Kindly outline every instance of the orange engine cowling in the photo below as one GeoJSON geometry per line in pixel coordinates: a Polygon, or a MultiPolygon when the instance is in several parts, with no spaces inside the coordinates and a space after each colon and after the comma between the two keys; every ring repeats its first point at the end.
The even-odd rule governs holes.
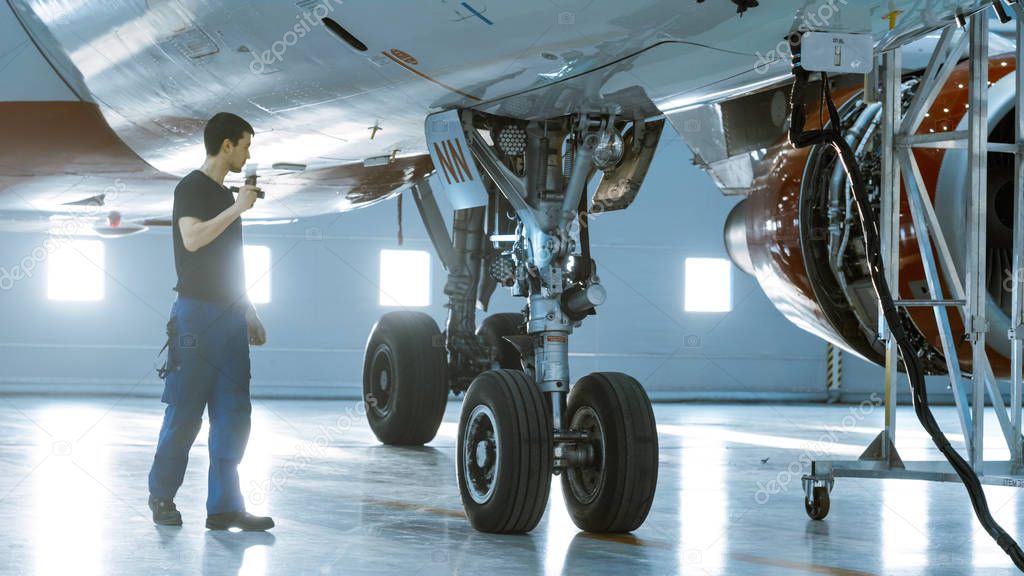
{"type": "MultiPolygon", "coordinates": [[[[779,141],[755,165],[752,192],[735,207],[726,222],[725,243],[735,264],[755,276],[772,303],[794,324],[838,346],[881,365],[885,347],[877,340],[878,306],[868,275],[863,240],[845,175],[829,146],[795,150],[787,141],[779,141]]],[[[1014,158],[1010,154],[989,153],[987,244],[989,355],[997,378],[1009,376],[1010,259],[1012,248],[1014,158]]],[[[964,223],[967,185],[967,162],[964,150],[915,149],[915,155],[961,278],[966,240],[964,223]]],[[[835,91],[845,135],[854,148],[877,211],[880,188],[880,160],[881,104],[864,102],[859,88],[835,91]]],[[[991,142],[1014,142],[1014,58],[1003,56],[990,59],[989,125],[991,142]]],[[[925,119],[919,133],[951,132],[965,129],[968,104],[968,64],[962,63],[952,74],[925,119]]],[[[901,200],[899,297],[920,299],[930,298],[905,193],[901,200]]],[[[925,307],[907,309],[928,373],[946,372],[934,311],[925,307]]],[[[969,371],[971,358],[969,345],[963,342],[957,352],[961,365],[969,371]]],[[[905,106],[918,86],[915,77],[903,82],[905,106]]],[[[964,332],[959,314],[950,313],[954,336],[964,332]]],[[[808,109],[809,130],[818,117],[815,109],[808,109]]],[[[944,284],[944,297],[951,297],[944,284]]]]}

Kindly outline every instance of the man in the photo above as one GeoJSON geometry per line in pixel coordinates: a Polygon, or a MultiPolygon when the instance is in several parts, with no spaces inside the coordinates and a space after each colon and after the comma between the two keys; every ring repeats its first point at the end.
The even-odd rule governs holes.
{"type": "Polygon", "coordinates": [[[248,185],[240,189],[236,200],[222,183],[228,171],[239,173],[248,159],[253,130],[250,124],[236,115],[221,112],[210,118],[203,133],[207,157],[201,168],[188,174],[175,188],[172,221],[172,232],[178,296],[172,307],[168,330],[169,340],[166,378],[162,401],[167,404],[149,480],[149,504],[156,525],[182,525],[182,520],[173,500],[183,480],[190,449],[200,429],[204,408],[208,408],[210,421],[208,494],[206,528],[213,529],[265,530],[275,526],[271,518],[253,516],[245,511],[237,470],[250,433],[250,369],[249,344],[263,345],[267,335],[246,293],[241,215],[255,204],[258,188],[248,185]]]}

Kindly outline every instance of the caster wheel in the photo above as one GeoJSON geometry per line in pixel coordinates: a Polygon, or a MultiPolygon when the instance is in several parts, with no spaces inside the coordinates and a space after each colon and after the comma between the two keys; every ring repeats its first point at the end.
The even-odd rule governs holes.
{"type": "Polygon", "coordinates": [[[805,497],[805,510],[808,516],[814,520],[822,520],[828,515],[830,507],[830,497],[828,488],[823,486],[812,488],[812,498],[809,502],[805,497]]]}
{"type": "Polygon", "coordinates": [[[497,313],[489,316],[483,321],[476,333],[480,340],[490,351],[491,365],[493,369],[500,369],[518,370],[522,369],[520,355],[517,349],[509,342],[503,339],[507,336],[523,334],[524,317],[519,313],[497,313]]]}
{"type": "Polygon", "coordinates": [[[550,490],[553,450],[553,429],[549,407],[540,390],[524,372],[509,370],[491,370],[477,376],[468,389],[462,407],[458,433],[457,474],[461,498],[471,525],[479,531],[494,533],[525,533],[537,526],[544,512],[550,490]]]}
{"type": "Polygon", "coordinates": [[[562,491],[572,519],[579,528],[593,532],[630,532],[639,527],[647,517],[654,498],[658,472],[658,442],[656,426],[650,400],[639,382],[628,375],[608,372],[590,374],[581,379],[569,392],[566,412],[569,430],[586,432],[594,441],[594,461],[591,465],[569,467],[562,476],[562,491]]]}
{"type": "Polygon", "coordinates": [[[363,396],[368,422],[378,440],[388,445],[422,445],[434,439],[444,414],[448,397],[447,361],[442,337],[434,320],[422,312],[399,311],[386,314],[373,326],[365,351],[363,375],[363,396]]]}

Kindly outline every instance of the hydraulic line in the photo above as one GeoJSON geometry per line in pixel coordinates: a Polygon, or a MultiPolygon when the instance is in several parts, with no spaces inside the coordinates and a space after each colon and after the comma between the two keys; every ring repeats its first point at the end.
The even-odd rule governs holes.
{"type": "MultiPolygon", "coordinates": [[[[828,74],[822,73],[821,96],[827,105],[829,124],[818,130],[805,131],[806,116],[805,91],[811,74],[801,66],[799,43],[791,42],[793,50],[793,72],[795,79],[791,95],[792,118],[789,140],[797,148],[818,145],[831,145],[835,150],[849,179],[863,232],[870,278],[891,335],[895,341],[910,383],[915,414],[934,444],[945,457],[965,486],[978,520],[987,532],[1011,559],[1017,568],[1024,571],[1024,552],[1016,542],[993,518],[979,479],[969,464],[950,443],[935,420],[930,408],[920,359],[909,338],[885,277],[879,234],[879,223],[869,203],[862,175],[854,152],[840,132],[840,118],[828,87],[828,74]]],[[[974,398],[974,402],[984,402],[985,398],[974,398]]],[[[976,370],[974,378],[984,377],[976,370]]]]}

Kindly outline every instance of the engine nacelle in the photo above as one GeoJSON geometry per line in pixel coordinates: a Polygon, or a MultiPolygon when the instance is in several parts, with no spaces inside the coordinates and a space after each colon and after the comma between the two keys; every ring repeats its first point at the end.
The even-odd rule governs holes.
{"type": "MultiPolygon", "coordinates": [[[[862,235],[846,178],[831,148],[821,146],[797,150],[781,137],[773,146],[753,155],[751,184],[749,195],[736,206],[725,224],[725,244],[735,265],[753,275],[777,309],[796,325],[844,349],[879,364],[884,362],[884,345],[877,340],[878,306],[868,275],[862,235]]],[[[997,378],[1009,376],[1010,257],[1012,250],[1014,158],[1011,154],[989,153],[987,265],[988,288],[989,356],[997,378]]],[[[967,187],[967,162],[965,150],[915,149],[914,154],[962,279],[966,241],[965,212],[967,187]]],[[[881,164],[879,155],[881,104],[864,102],[862,89],[852,87],[834,89],[846,138],[856,152],[873,203],[878,207],[881,164]]],[[[1014,58],[1003,56],[990,59],[989,125],[991,142],[1014,142],[1014,58]]],[[[963,62],[952,74],[918,131],[923,134],[965,130],[967,120],[968,94],[968,67],[963,62]]],[[[932,299],[929,293],[905,193],[901,201],[899,293],[901,298],[932,299]]],[[[933,310],[925,306],[904,311],[916,330],[918,349],[924,350],[923,363],[928,373],[942,373],[946,370],[933,310]]],[[[961,367],[970,370],[971,352],[966,341],[957,349],[961,367]]],[[[905,107],[917,87],[917,79],[911,77],[903,82],[905,107]]],[[[964,331],[958,314],[949,314],[954,336],[964,331]]],[[[814,129],[818,116],[813,106],[808,112],[809,129],[814,129]]]]}

